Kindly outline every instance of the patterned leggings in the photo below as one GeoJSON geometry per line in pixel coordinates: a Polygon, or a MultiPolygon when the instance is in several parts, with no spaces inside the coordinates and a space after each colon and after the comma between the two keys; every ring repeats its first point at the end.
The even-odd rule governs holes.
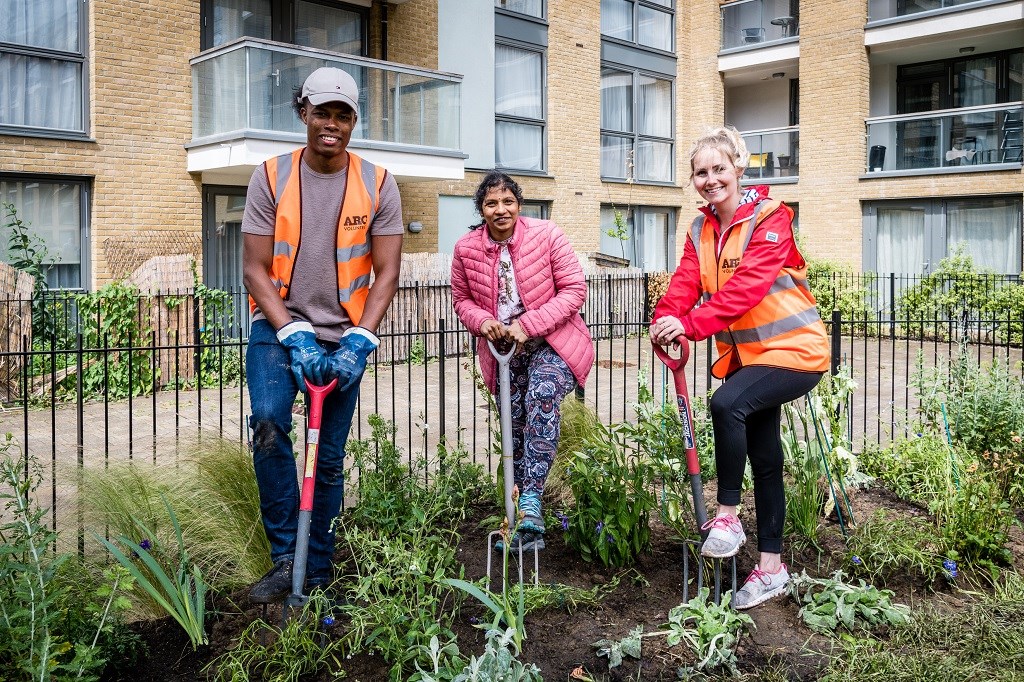
{"type": "Polygon", "coordinates": [[[576,387],[576,380],[568,366],[549,345],[544,344],[535,350],[517,354],[510,360],[511,388],[511,413],[514,460],[514,478],[521,492],[534,491],[541,496],[551,464],[555,457],[560,434],[560,404],[564,397],[576,387]]]}

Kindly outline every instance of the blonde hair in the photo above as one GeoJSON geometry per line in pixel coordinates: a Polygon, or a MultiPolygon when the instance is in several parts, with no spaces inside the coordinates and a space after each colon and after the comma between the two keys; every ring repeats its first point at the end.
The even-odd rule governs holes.
{"type": "Polygon", "coordinates": [[[696,156],[705,151],[715,150],[720,152],[732,161],[735,167],[742,170],[747,168],[751,156],[738,130],[731,125],[715,128],[709,128],[696,140],[689,153],[691,168],[690,180],[693,176],[692,170],[696,156]]]}

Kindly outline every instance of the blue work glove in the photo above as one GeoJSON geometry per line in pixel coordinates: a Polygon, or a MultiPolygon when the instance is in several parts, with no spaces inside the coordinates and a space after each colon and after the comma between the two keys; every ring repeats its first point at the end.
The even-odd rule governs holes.
{"type": "Polygon", "coordinates": [[[351,387],[359,381],[366,367],[368,355],[376,349],[379,344],[379,338],[368,330],[361,327],[352,327],[345,332],[339,342],[339,348],[329,356],[331,370],[338,378],[338,391],[344,391],[351,387]]]}
{"type": "Polygon", "coordinates": [[[300,391],[306,392],[305,378],[318,387],[327,384],[331,378],[329,361],[326,352],[316,341],[315,333],[310,323],[303,321],[294,321],[277,331],[277,337],[281,344],[289,351],[291,371],[300,391]]]}

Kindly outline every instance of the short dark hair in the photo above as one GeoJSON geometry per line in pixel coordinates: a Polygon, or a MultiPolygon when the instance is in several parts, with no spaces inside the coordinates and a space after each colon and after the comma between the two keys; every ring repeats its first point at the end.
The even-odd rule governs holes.
{"type": "Polygon", "coordinates": [[[491,170],[483,179],[476,190],[474,198],[474,203],[478,213],[482,214],[482,207],[484,199],[487,193],[492,190],[509,190],[514,196],[519,204],[522,204],[524,200],[521,188],[512,177],[505,173],[497,170],[491,170]]]}
{"type": "Polygon", "coordinates": [[[301,117],[301,110],[306,105],[306,101],[302,96],[302,86],[299,86],[293,89],[292,107],[297,117],[301,117]]]}

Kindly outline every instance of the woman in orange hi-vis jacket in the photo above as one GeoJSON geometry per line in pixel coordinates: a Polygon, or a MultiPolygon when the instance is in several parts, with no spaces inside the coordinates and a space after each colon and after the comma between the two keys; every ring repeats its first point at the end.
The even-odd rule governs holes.
{"type": "Polygon", "coordinates": [[[696,191],[708,202],[691,226],[683,256],[666,293],[656,307],[649,335],[656,344],[668,344],[683,338],[698,341],[714,335],[719,356],[711,371],[725,381],[710,398],[718,479],[718,514],[703,528],[709,533],[701,549],[702,555],[719,559],[734,556],[747,540],[737,513],[745,464],[749,456],[753,474],[759,561],[731,603],[738,609],[747,609],[783,593],[790,574],[781,557],[785,507],[782,446],[780,436],[781,406],[811,391],[829,366],[828,339],[806,280],[807,265],[795,242],[792,228],[793,211],[780,201],[769,199],[767,186],[740,188],[740,179],[750,156],[739,133],[732,127],[712,130],[697,140],[690,154],[691,180],[696,191]]]}

